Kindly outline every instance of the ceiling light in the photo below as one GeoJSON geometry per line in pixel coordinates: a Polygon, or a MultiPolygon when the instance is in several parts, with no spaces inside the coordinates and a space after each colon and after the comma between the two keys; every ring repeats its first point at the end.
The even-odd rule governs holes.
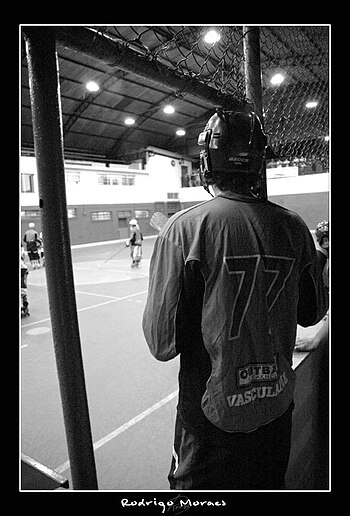
{"type": "Polygon", "coordinates": [[[99,89],[99,85],[94,81],[88,81],[90,82],[86,83],[86,89],[92,92],[98,91],[99,89]]]}
{"type": "Polygon", "coordinates": [[[305,106],[305,107],[310,109],[311,108],[315,108],[318,104],[318,102],[316,101],[310,101],[306,103],[305,106]]]}
{"type": "Polygon", "coordinates": [[[173,114],[175,111],[174,107],[170,105],[168,105],[164,107],[164,110],[163,108],[164,113],[169,114],[173,114]]]}
{"type": "Polygon", "coordinates": [[[125,119],[124,122],[127,125],[133,125],[135,123],[135,119],[130,117],[129,117],[125,119]]]}
{"type": "Polygon", "coordinates": [[[215,30],[213,28],[206,33],[204,37],[204,41],[209,44],[214,44],[220,40],[221,38],[220,34],[215,30]]]}
{"type": "Polygon", "coordinates": [[[282,83],[285,79],[285,78],[281,73],[277,73],[272,77],[270,81],[272,85],[278,85],[282,83]]]}
{"type": "Polygon", "coordinates": [[[179,129],[176,131],[176,135],[180,136],[184,136],[186,133],[187,132],[183,129],[179,129]]]}

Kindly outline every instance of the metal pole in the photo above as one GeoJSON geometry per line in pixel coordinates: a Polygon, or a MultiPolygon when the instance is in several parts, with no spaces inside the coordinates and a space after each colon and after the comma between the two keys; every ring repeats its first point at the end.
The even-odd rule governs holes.
{"type": "MultiPolygon", "coordinates": [[[[260,119],[263,127],[264,126],[262,94],[261,73],[260,50],[260,32],[259,27],[253,26],[243,26],[243,39],[244,59],[245,75],[246,97],[248,102],[252,103],[256,112],[260,119]]],[[[266,169],[265,165],[261,173],[263,179],[262,184],[262,195],[267,200],[266,169]]]]}
{"type": "Polygon", "coordinates": [[[63,151],[62,121],[58,75],[58,64],[54,31],[48,27],[25,27],[24,34],[26,40],[35,151],[38,177],[43,239],[45,243],[46,276],[54,347],[72,479],[73,489],[86,490],[98,489],[83,367],[75,296],[66,199],[63,151]]]}

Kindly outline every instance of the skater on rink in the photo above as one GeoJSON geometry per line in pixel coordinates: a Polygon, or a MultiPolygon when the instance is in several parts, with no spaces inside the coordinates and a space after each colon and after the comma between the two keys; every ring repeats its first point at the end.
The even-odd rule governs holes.
{"type": "Polygon", "coordinates": [[[130,254],[132,262],[130,267],[138,267],[142,258],[142,246],[143,236],[136,219],[132,219],[129,223],[130,229],[130,238],[126,242],[126,246],[129,247],[130,245],[130,254]]]}
{"type": "Polygon", "coordinates": [[[151,353],[160,361],[168,361],[180,355],[179,389],[172,460],[168,477],[171,490],[282,490],[290,454],[293,402],[296,377],[292,362],[297,326],[313,326],[327,313],[328,299],[317,260],[315,245],[307,225],[297,214],[267,200],[261,192],[267,140],[258,117],[254,112],[217,110],[199,136],[201,184],[213,198],[174,214],[162,229],[155,243],[150,265],[148,295],[143,316],[143,331],[151,353]]]}
{"type": "Polygon", "coordinates": [[[30,262],[34,269],[41,267],[40,262],[39,249],[41,242],[35,229],[35,225],[32,221],[29,225],[29,229],[25,233],[23,239],[24,243],[26,244],[26,248],[30,262]]]}

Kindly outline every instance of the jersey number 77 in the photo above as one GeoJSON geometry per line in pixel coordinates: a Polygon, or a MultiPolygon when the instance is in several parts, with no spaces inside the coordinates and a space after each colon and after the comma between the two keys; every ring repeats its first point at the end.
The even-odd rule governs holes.
{"type": "Polygon", "coordinates": [[[229,340],[232,340],[240,336],[242,324],[250,303],[256,284],[257,271],[261,263],[266,277],[266,294],[268,312],[270,312],[275,304],[280,294],[285,287],[287,281],[292,271],[295,260],[294,258],[278,256],[264,255],[250,255],[248,256],[230,256],[224,257],[224,263],[229,275],[239,275],[239,283],[233,304],[232,317],[229,340]]]}

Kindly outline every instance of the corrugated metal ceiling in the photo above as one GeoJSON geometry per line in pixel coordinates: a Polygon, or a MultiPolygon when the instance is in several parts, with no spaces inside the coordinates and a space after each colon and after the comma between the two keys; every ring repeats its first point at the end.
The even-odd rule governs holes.
{"type": "MultiPolygon", "coordinates": [[[[196,158],[198,154],[197,140],[198,134],[213,111],[213,104],[163,84],[145,78],[132,71],[127,71],[118,65],[112,66],[63,44],[60,38],[57,47],[58,56],[65,154],[82,158],[97,157],[102,160],[121,161],[130,159],[131,155],[150,145],[196,158]],[[98,82],[100,90],[90,94],[84,86],[89,79],[98,82]],[[175,114],[166,115],[162,108],[169,103],[175,107],[175,114]],[[127,116],[133,116],[136,120],[135,126],[127,127],[124,122],[127,116]],[[186,137],[175,136],[176,128],[185,128],[186,137]]],[[[89,28],[125,46],[143,59],[156,60],[187,77],[195,77],[211,87],[218,88],[216,81],[220,74],[223,86],[219,86],[224,94],[230,94],[233,87],[240,100],[244,97],[241,40],[242,27],[223,27],[221,46],[225,54],[203,46],[201,36],[206,28],[202,26],[174,27],[152,26],[148,27],[136,26],[108,27],[89,28]],[[233,55],[238,69],[232,69],[233,55]],[[227,73],[231,81],[222,78],[227,73]]],[[[305,84],[325,84],[323,101],[328,105],[328,62],[320,61],[316,56],[328,54],[328,27],[301,27],[284,27],[282,32],[269,26],[261,28],[261,59],[264,102],[272,110],[274,93],[268,87],[269,77],[274,70],[285,69],[291,83],[298,83],[299,91],[306,90],[305,84]]],[[[22,47],[21,112],[21,145],[24,152],[33,149],[33,138],[27,63],[24,43],[22,47]]],[[[70,26],[70,31],[80,31],[87,28],[70,26]]]]}

